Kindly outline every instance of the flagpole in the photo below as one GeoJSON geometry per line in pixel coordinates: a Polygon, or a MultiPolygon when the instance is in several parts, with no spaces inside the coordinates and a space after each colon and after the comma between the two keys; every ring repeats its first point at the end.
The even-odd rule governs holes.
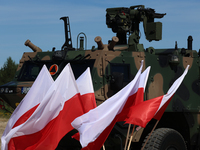
{"type": "Polygon", "coordinates": [[[127,150],[131,149],[130,148],[131,143],[133,136],[133,134],[135,129],[135,125],[134,124],[132,131],[131,136],[129,140],[129,144],[127,150]]]}
{"type": "Polygon", "coordinates": [[[158,119],[152,130],[146,141],[143,146],[141,150],[143,150],[147,143],[147,142],[149,139],[152,133],[155,129],[157,125],[159,122],[159,121],[158,119]]]}
{"type": "Polygon", "coordinates": [[[128,141],[128,138],[130,131],[131,124],[129,124],[127,134],[125,144],[124,150],[126,150],[127,145],[128,141]]]}
{"type": "Polygon", "coordinates": [[[105,150],[105,146],[103,144],[103,150],[105,150]]]}

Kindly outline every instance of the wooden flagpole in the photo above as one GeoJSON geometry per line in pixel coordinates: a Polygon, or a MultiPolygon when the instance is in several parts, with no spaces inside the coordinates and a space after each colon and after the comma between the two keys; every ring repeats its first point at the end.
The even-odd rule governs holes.
{"type": "Polygon", "coordinates": [[[132,130],[131,136],[129,140],[129,144],[127,150],[131,149],[130,148],[131,142],[132,141],[133,135],[135,128],[135,124],[132,130]]]}
{"type": "Polygon", "coordinates": [[[124,150],[126,150],[127,145],[128,141],[128,139],[130,131],[131,124],[129,124],[127,134],[125,144],[124,150]]]}
{"type": "Polygon", "coordinates": [[[158,119],[152,130],[148,137],[141,150],[143,150],[147,143],[147,142],[149,139],[152,133],[155,129],[157,125],[159,122],[159,121],[158,119]]]}
{"type": "Polygon", "coordinates": [[[105,150],[105,146],[103,144],[103,150],[105,150]]]}

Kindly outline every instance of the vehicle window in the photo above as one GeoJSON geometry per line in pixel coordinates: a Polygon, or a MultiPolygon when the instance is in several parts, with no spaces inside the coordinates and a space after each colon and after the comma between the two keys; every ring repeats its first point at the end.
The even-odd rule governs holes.
{"type": "Polygon", "coordinates": [[[54,63],[52,62],[39,62],[35,63],[30,61],[27,61],[24,63],[18,78],[18,81],[34,81],[37,77],[44,64],[46,65],[49,70],[50,66],[54,63]]]}

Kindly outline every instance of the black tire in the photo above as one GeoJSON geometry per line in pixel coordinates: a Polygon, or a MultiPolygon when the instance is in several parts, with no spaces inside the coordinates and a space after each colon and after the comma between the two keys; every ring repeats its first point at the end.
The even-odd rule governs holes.
{"type": "MultiPolygon", "coordinates": [[[[184,140],[181,134],[175,130],[168,128],[159,128],[154,131],[151,136],[147,142],[146,146],[145,146],[144,150],[187,150],[187,148],[184,140]]],[[[144,141],[142,147],[146,141],[148,137],[147,135],[144,141]]]]}

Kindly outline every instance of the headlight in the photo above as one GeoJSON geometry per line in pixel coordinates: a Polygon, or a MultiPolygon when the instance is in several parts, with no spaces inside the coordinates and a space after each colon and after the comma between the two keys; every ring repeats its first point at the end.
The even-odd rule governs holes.
{"type": "Polygon", "coordinates": [[[0,93],[3,93],[4,92],[4,88],[0,88],[0,93]]]}
{"type": "Polygon", "coordinates": [[[9,89],[7,88],[6,87],[4,92],[7,93],[8,93],[9,89]]]}
{"type": "Polygon", "coordinates": [[[8,93],[13,93],[15,91],[13,89],[9,89],[8,93]]]}

